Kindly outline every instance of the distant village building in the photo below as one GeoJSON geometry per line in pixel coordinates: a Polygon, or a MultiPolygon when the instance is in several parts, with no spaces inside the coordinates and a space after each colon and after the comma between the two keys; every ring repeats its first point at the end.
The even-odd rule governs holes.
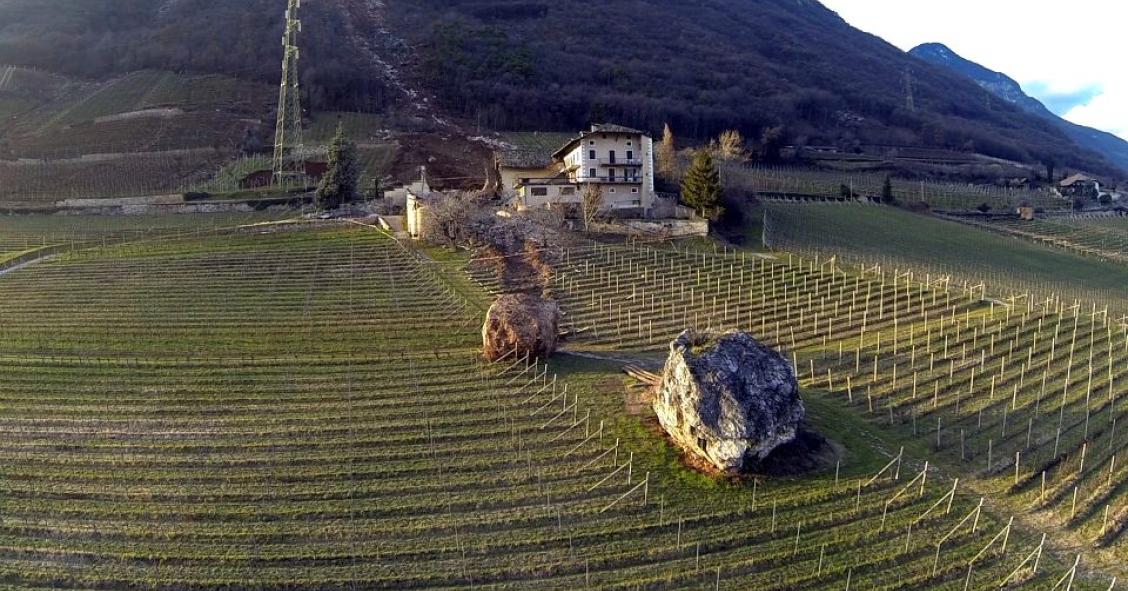
{"type": "Polygon", "coordinates": [[[1036,211],[1034,207],[1027,203],[1022,203],[1017,209],[1017,213],[1022,220],[1029,221],[1034,220],[1036,216],[1036,211]]]}
{"type": "Polygon", "coordinates": [[[1071,176],[1060,182],[1060,190],[1062,195],[1068,197],[1080,197],[1090,199],[1098,199],[1101,193],[1101,185],[1099,181],[1089,176],[1080,173],[1071,176]]]}
{"type": "Polygon", "coordinates": [[[649,211],[656,202],[653,139],[641,130],[611,124],[600,124],[569,140],[550,154],[527,149],[519,149],[503,152],[498,157],[498,169],[504,190],[511,194],[513,205],[519,209],[580,206],[586,189],[594,184],[602,189],[604,209],[649,211]]]}

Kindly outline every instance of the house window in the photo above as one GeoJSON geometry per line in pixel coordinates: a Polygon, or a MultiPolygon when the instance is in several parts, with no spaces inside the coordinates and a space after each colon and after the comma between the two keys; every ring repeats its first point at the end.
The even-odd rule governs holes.
{"type": "Polygon", "coordinates": [[[626,143],[626,144],[628,147],[632,147],[633,146],[633,142],[630,140],[629,139],[626,143]]]}
{"type": "Polygon", "coordinates": [[[548,195],[548,191],[546,187],[535,187],[531,188],[531,192],[532,196],[544,197],[548,195]]]}
{"type": "Polygon", "coordinates": [[[612,194],[616,193],[616,189],[612,187],[612,188],[609,189],[609,193],[613,193],[612,194]]]}
{"type": "Polygon", "coordinates": [[[594,146],[596,141],[592,140],[588,142],[590,146],[594,146]]]}
{"type": "Polygon", "coordinates": [[[593,168],[589,170],[589,178],[592,179],[596,179],[597,177],[597,169],[593,168]]]}
{"type": "Polygon", "coordinates": [[[628,150],[626,154],[626,157],[628,161],[630,161],[634,160],[634,153],[632,150],[628,150]]]}
{"type": "Polygon", "coordinates": [[[561,187],[560,192],[561,196],[571,196],[575,194],[575,187],[561,187]]]}
{"type": "Polygon", "coordinates": [[[589,159],[594,160],[597,158],[596,149],[595,151],[594,149],[589,151],[589,159]]]}
{"type": "Polygon", "coordinates": [[[639,193],[639,189],[637,188],[632,188],[632,193],[636,193],[635,194],[639,193]]]}
{"type": "Polygon", "coordinates": [[[616,177],[616,170],[614,169],[609,169],[608,172],[608,179],[610,182],[614,182],[616,177]]]}

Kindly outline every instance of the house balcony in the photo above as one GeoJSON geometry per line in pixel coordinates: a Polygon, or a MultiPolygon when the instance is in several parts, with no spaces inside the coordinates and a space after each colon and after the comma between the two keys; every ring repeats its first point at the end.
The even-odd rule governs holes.
{"type": "Polygon", "coordinates": [[[587,176],[579,178],[579,182],[584,183],[611,184],[642,184],[644,179],[640,176],[632,176],[628,177],[620,176],[611,177],[607,176],[587,176]]]}
{"type": "Polygon", "coordinates": [[[600,166],[605,167],[639,167],[643,166],[643,161],[640,159],[621,159],[618,158],[614,159],[600,159],[599,162],[600,166]]]}
{"type": "Polygon", "coordinates": [[[567,177],[535,178],[524,177],[518,179],[518,184],[525,186],[550,186],[573,185],[577,182],[567,177]]]}

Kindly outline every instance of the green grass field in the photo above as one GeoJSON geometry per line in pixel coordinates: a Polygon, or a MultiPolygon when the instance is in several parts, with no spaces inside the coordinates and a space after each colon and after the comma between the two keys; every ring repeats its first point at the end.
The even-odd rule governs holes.
{"type": "Polygon", "coordinates": [[[987,232],[955,222],[911,213],[896,208],[822,204],[770,205],[765,207],[769,244],[776,249],[815,253],[838,254],[847,262],[915,270],[988,285],[1005,295],[1009,292],[1031,293],[1041,297],[1056,296],[1109,306],[1117,310],[1128,310],[1128,267],[1026,241],[987,232]]]}
{"type": "MultiPolygon", "coordinates": [[[[925,461],[931,453],[926,439],[883,426],[817,382],[806,385],[812,423],[846,448],[840,467],[803,477],[736,483],[701,475],[687,468],[632,401],[619,364],[561,355],[544,364],[482,364],[476,356],[483,293],[460,270],[464,256],[438,253],[425,259],[366,227],[305,225],[217,233],[190,233],[76,251],[0,277],[0,493],[3,582],[14,588],[301,589],[356,588],[625,589],[844,589],[958,589],[996,585],[1038,546],[1039,534],[1022,525],[1012,528],[1005,552],[998,540],[1011,513],[992,505],[979,512],[979,489],[952,481],[962,470],[925,461]]],[[[737,254],[673,253],[622,249],[600,266],[653,278],[668,275],[711,295],[723,293],[739,266],[781,319],[790,318],[810,347],[821,348],[817,321],[796,306],[808,293],[864,289],[874,319],[860,335],[889,331],[890,316],[909,319],[923,294],[869,280],[832,279],[798,261],[752,267],[737,254]],[[702,278],[679,269],[701,265],[702,278]]],[[[612,256],[612,251],[583,250],[570,257],[574,281],[561,277],[561,289],[577,290],[579,303],[602,281],[585,259],[612,256]]],[[[1036,573],[1020,571],[1025,588],[1050,589],[1073,561],[1050,546],[1036,573]]],[[[1073,588],[1103,590],[1109,586],[1103,565],[1089,553],[1073,588]]],[[[642,310],[647,298],[626,299],[630,283],[600,293],[642,310]]]]}

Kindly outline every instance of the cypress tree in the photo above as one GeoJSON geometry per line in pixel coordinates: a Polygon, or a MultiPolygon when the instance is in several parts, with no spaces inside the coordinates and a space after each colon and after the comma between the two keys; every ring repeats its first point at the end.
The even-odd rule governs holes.
{"type": "Polygon", "coordinates": [[[685,204],[695,210],[701,215],[715,220],[722,215],[724,209],[721,205],[722,191],[719,175],[712,157],[707,150],[699,150],[686,174],[682,184],[682,199],[685,204]]]}
{"type": "Polygon", "coordinates": [[[360,175],[360,167],[355,143],[345,137],[342,124],[338,123],[337,130],[328,150],[328,165],[326,173],[320,182],[316,192],[317,201],[319,206],[326,209],[334,209],[354,200],[357,195],[360,175]]]}

